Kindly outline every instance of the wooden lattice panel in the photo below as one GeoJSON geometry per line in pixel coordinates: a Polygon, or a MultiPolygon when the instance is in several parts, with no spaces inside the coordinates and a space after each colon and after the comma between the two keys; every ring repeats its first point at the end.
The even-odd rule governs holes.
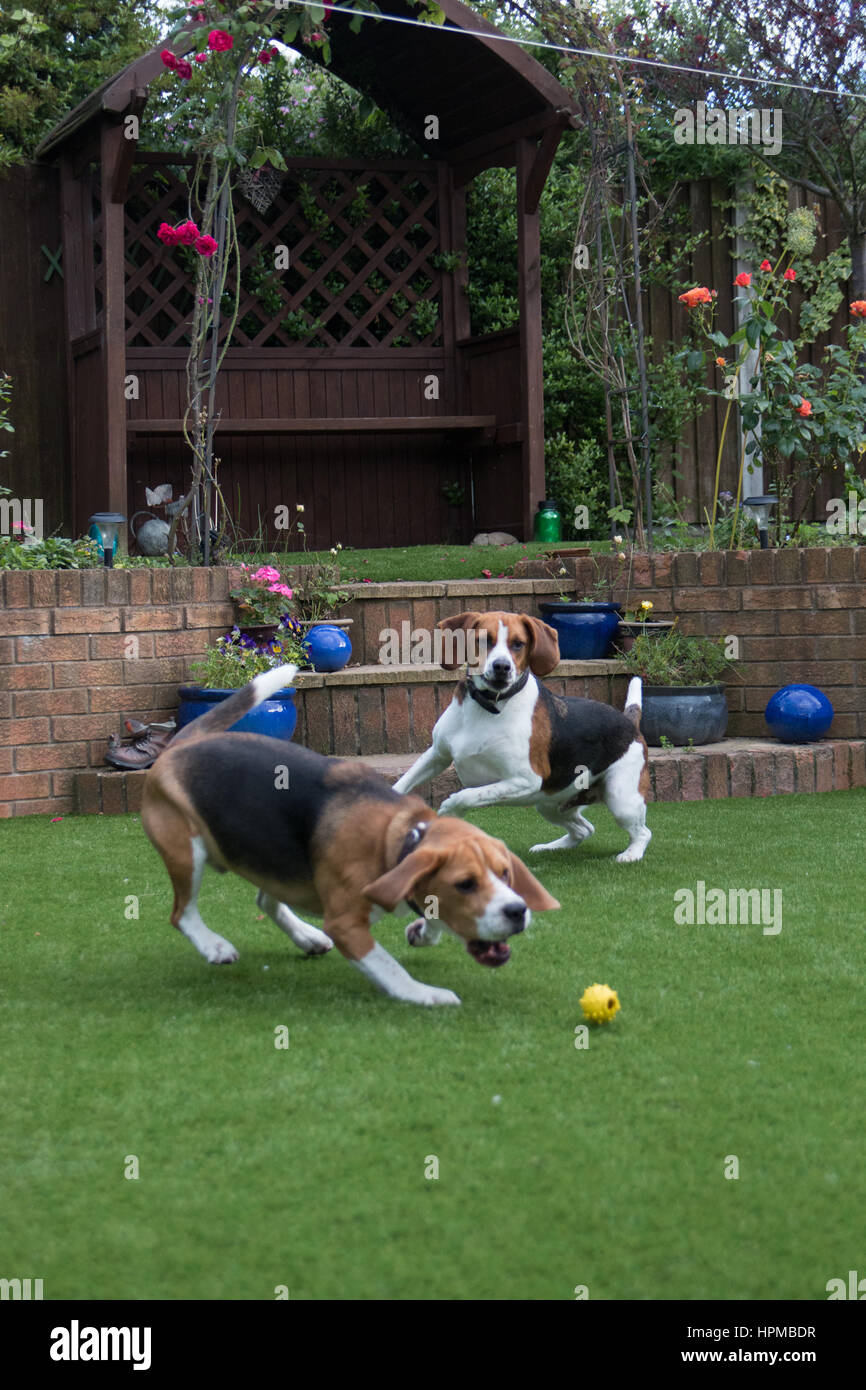
{"type": "MultiPolygon", "coordinates": [[[[240,308],[232,345],[242,347],[393,347],[440,344],[440,305],[442,272],[436,261],[441,250],[437,168],[364,167],[333,163],[315,168],[291,164],[280,192],[265,212],[259,212],[236,190],[235,203],[241,266],[240,308]],[[276,270],[276,252],[288,248],[289,268],[276,270]]],[[[126,208],[127,341],[131,347],[186,346],[193,302],[196,253],[180,248],[164,248],[155,235],[163,220],[175,224],[187,217],[188,191],[174,164],[150,164],[135,169],[126,208]]],[[[234,300],[233,268],[225,301],[227,312],[234,300]]]]}

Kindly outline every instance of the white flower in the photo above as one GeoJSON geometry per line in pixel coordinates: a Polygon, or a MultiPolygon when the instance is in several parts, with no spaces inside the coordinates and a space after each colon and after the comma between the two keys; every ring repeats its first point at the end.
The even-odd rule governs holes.
{"type": "Polygon", "coordinates": [[[296,504],[296,511],[302,514],[305,510],[304,504],[296,504]]]}
{"type": "Polygon", "coordinates": [[[623,538],[619,535],[615,535],[613,539],[615,544],[620,545],[623,543],[623,538]]]}

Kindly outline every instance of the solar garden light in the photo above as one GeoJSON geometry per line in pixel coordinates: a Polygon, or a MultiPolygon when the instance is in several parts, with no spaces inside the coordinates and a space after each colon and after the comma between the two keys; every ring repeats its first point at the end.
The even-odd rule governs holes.
{"type": "Polygon", "coordinates": [[[124,515],[116,512],[100,512],[92,515],[89,520],[89,534],[101,543],[105,567],[112,567],[114,554],[118,543],[118,531],[121,524],[125,523],[126,519],[124,515]]]}
{"type": "Polygon", "coordinates": [[[743,507],[747,509],[754,514],[758,526],[761,550],[769,549],[768,536],[771,509],[776,505],[778,499],[773,496],[757,496],[743,499],[743,507]]]}

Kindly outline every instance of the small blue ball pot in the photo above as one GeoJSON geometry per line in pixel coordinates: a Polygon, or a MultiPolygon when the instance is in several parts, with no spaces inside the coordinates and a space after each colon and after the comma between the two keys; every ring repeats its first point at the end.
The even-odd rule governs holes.
{"type": "Polygon", "coordinates": [[[606,602],[592,603],[541,603],[539,607],[544,621],[556,631],[559,639],[560,654],[563,659],[592,660],[605,658],[611,654],[613,639],[618,629],[623,610],[619,604],[606,602]]]}
{"type": "Polygon", "coordinates": [[[344,668],[348,663],[352,654],[352,644],[346,632],[340,627],[330,624],[315,624],[309,628],[304,644],[309,653],[313,670],[320,673],[335,672],[344,668]]]}
{"type": "MultiPolygon", "coordinates": [[[[231,731],[257,733],[284,740],[291,740],[297,724],[297,712],[294,702],[296,691],[295,687],[288,687],[274,694],[231,726],[231,731]]],[[[211,689],[194,686],[180,686],[179,691],[181,700],[177,721],[178,730],[238,691],[230,689],[211,689]]]]}
{"type": "Polygon", "coordinates": [[[772,696],[765,709],[765,719],[772,735],[784,743],[806,743],[819,740],[828,732],[834,717],[834,709],[828,697],[820,690],[812,685],[795,683],[783,687],[772,696]]]}

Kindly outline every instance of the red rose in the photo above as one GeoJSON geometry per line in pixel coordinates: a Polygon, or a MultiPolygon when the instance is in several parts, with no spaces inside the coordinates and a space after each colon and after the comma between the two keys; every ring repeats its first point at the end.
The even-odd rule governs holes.
{"type": "Polygon", "coordinates": [[[177,67],[178,60],[175,54],[170,49],[166,49],[161,52],[160,56],[163,63],[166,67],[173,70],[177,67]]]}
{"type": "Polygon", "coordinates": [[[275,47],[271,47],[270,52],[271,56],[275,58],[279,56],[279,50],[275,47]]]}
{"type": "Polygon", "coordinates": [[[195,243],[195,248],[198,253],[205,258],[211,258],[218,248],[218,244],[214,238],[209,235],[205,234],[197,237],[195,243]]]}
{"type": "Polygon", "coordinates": [[[736,286],[743,287],[749,287],[751,283],[751,274],[742,272],[736,276],[734,283],[736,286]]]}
{"type": "Polygon", "coordinates": [[[796,272],[792,268],[788,268],[784,273],[783,279],[790,281],[796,281],[796,272]]]}
{"type": "Polygon", "coordinates": [[[223,30],[216,29],[211,31],[208,37],[208,46],[211,51],[218,52],[222,52],[230,50],[233,46],[234,40],[232,35],[223,30]]]}
{"type": "Polygon", "coordinates": [[[195,223],[188,219],[187,221],[182,223],[175,229],[177,241],[181,244],[187,246],[194,246],[197,240],[201,234],[195,223]]]}
{"type": "Polygon", "coordinates": [[[258,54],[258,61],[267,66],[271,61],[271,56],[267,50],[263,50],[258,54]]]}
{"type": "Polygon", "coordinates": [[[204,52],[195,55],[194,62],[201,64],[205,63],[208,59],[208,53],[204,52]]]}
{"type": "Polygon", "coordinates": [[[167,222],[163,222],[158,229],[157,236],[165,245],[170,246],[176,245],[178,240],[176,230],[172,227],[167,222]]]}
{"type": "Polygon", "coordinates": [[[767,272],[771,271],[772,267],[770,261],[766,259],[760,264],[760,270],[763,272],[767,272]]]}
{"type": "Polygon", "coordinates": [[[812,409],[811,403],[805,398],[801,398],[801,405],[797,408],[797,412],[800,416],[807,417],[811,415],[812,409]]]}
{"type": "Polygon", "coordinates": [[[180,60],[176,66],[176,71],[179,77],[184,80],[189,80],[192,76],[193,70],[191,64],[185,60],[180,60]]]}

